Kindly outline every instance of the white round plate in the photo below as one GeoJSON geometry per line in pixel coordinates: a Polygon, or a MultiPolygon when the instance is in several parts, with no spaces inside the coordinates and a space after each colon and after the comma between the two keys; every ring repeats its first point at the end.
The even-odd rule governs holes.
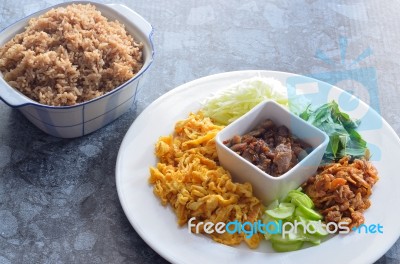
{"type": "Polygon", "coordinates": [[[383,255],[396,241],[400,236],[399,213],[397,205],[400,200],[400,179],[398,169],[400,150],[400,140],[391,127],[374,111],[366,104],[360,101],[354,106],[355,99],[341,89],[307,77],[282,72],[266,71],[240,71],[212,75],[181,85],[162,96],[146,108],[134,122],[128,131],[120,147],[116,167],[116,184],[120,201],[127,218],[140,236],[158,253],[172,263],[287,263],[311,263],[317,260],[326,263],[371,263],[383,255]],[[154,152],[154,146],[160,136],[171,134],[177,121],[188,117],[189,113],[200,109],[202,100],[229,85],[254,76],[273,77],[285,84],[294,83],[297,94],[306,94],[312,101],[312,105],[319,105],[335,99],[339,101],[339,106],[353,117],[362,119],[362,135],[371,146],[373,162],[379,172],[380,179],[373,189],[372,206],[365,212],[366,224],[379,224],[383,226],[383,234],[352,233],[344,235],[337,235],[319,245],[287,253],[275,253],[268,242],[263,242],[258,249],[252,250],[242,243],[239,247],[231,247],[216,243],[210,238],[203,235],[190,234],[186,226],[178,227],[175,215],[170,207],[163,207],[158,199],[153,193],[152,187],[148,182],[150,166],[155,166],[157,161],[154,152]]]}

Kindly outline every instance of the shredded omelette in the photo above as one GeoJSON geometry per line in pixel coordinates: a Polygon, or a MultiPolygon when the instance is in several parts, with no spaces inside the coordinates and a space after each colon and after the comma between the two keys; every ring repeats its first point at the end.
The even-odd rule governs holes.
{"type": "MultiPolygon", "coordinates": [[[[219,165],[214,138],[223,127],[216,125],[201,112],[191,113],[187,119],[177,122],[175,126],[174,134],[160,138],[156,144],[155,154],[160,159],[156,167],[151,167],[149,181],[153,186],[153,191],[164,206],[170,204],[176,213],[178,224],[182,226],[187,223],[190,218],[195,217],[194,224],[201,221],[205,223],[210,222],[214,223],[236,221],[243,223],[248,221],[253,223],[260,219],[262,211],[262,203],[253,195],[251,183],[233,183],[230,173],[219,165]]],[[[243,233],[230,234],[226,232],[222,234],[215,232],[209,235],[214,241],[228,245],[238,245],[244,240],[250,248],[257,248],[263,236],[257,234],[247,239],[243,233]]],[[[199,230],[204,233],[204,229],[199,230]]]]}

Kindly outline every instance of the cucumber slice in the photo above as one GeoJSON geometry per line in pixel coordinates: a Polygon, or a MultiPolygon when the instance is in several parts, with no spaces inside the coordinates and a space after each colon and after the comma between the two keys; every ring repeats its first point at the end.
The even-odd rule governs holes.
{"type": "Polygon", "coordinates": [[[279,201],[277,200],[275,200],[269,204],[266,209],[267,210],[272,210],[278,207],[279,205],[279,201]]]}
{"type": "Polygon", "coordinates": [[[297,195],[293,196],[292,200],[291,201],[294,205],[299,206],[301,205],[311,209],[312,208],[314,207],[314,203],[313,202],[307,195],[303,194],[304,195],[297,195]]]}
{"type": "Polygon", "coordinates": [[[294,233],[290,233],[284,236],[286,237],[283,237],[282,234],[275,234],[271,235],[270,239],[272,243],[286,244],[290,244],[294,242],[301,241],[303,241],[303,238],[300,236],[294,233]]]}
{"type": "Polygon", "coordinates": [[[272,243],[272,247],[275,251],[280,252],[286,252],[298,250],[302,247],[304,242],[302,241],[298,241],[291,244],[286,244],[272,243]]]}
{"type": "Polygon", "coordinates": [[[268,227],[266,226],[266,231],[264,234],[265,239],[268,240],[269,240],[272,235],[280,232],[279,222],[277,221],[273,218],[266,214],[263,219],[263,223],[266,225],[270,225],[268,227]],[[276,228],[278,229],[275,229],[276,228]]]}
{"type": "Polygon", "coordinates": [[[315,245],[319,245],[321,242],[321,238],[307,233],[305,234],[304,235],[304,240],[302,241],[306,241],[311,243],[315,245]]]}
{"type": "Polygon", "coordinates": [[[285,252],[297,250],[303,246],[304,242],[308,242],[315,245],[320,244],[323,237],[329,234],[326,229],[325,225],[321,223],[322,216],[317,211],[313,210],[314,206],[313,202],[305,193],[301,192],[301,188],[290,191],[280,204],[278,200],[273,201],[267,208],[264,214],[263,219],[264,225],[272,222],[280,224],[280,228],[285,228],[278,233],[274,233],[266,232],[265,237],[266,239],[271,241],[273,249],[278,252],[285,252]]]}
{"type": "Polygon", "coordinates": [[[293,204],[289,203],[281,203],[277,208],[270,210],[266,210],[266,214],[276,219],[284,219],[288,218],[292,216],[295,210],[295,206],[293,204]]]}
{"type": "Polygon", "coordinates": [[[286,252],[298,250],[302,247],[304,242],[302,241],[298,241],[291,244],[286,244],[272,243],[272,247],[275,251],[280,252],[286,252]]]}
{"type": "Polygon", "coordinates": [[[316,221],[309,221],[310,223],[314,223],[314,225],[313,225],[315,228],[315,233],[312,235],[316,236],[323,237],[328,235],[329,234],[327,230],[326,231],[326,226],[321,224],[320,222],[316,221]]]}
{"type": "Polygon", "coordinates": [[[313,208],[314,206],[314,204],[312,200],[304,193],[299,190],[293,190],[291,191],[290,191],[283,201],[284,202],[290,202],[297,206],[300,205],[302,205],[309,208],[313,208]]]}
{"type": "Polygon", "coordinates": [[[307,219],[312,220],[322,220],[322,215],[319,214],[319,213],[312,209],[304,206],[303,205],[299,205],[296,209],[295,211],[295,215],[297,216],[301,216],[307,219]]]}

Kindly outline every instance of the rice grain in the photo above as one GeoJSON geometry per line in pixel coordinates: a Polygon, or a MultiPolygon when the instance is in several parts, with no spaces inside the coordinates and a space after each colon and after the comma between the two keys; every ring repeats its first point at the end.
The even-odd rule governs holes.
{"type": "Polygon", "coordinates": [[[67,106],[87,101],[100,96],[114,89],[134,76],[141,68],[143,64],[142,51],[143,45],[126,32],[124,25],[117,21],[108,21],[92,4],[73,4],[68,6],[52,9],[37,18],[32,18],[24,31],[0,47],[0,70],[3,74],[3,78],[13,87],[31,99],[45,105],[60,106],[67,106]]]}

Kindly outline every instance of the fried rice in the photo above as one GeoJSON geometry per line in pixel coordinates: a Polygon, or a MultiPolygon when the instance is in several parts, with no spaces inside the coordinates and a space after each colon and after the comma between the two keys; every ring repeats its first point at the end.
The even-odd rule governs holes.
{"type": "Polygon", "coordinates": [[[117,21],[109,21],[91,4],[74,4],[53,9],[36,18],[32,18],[25,30],[0,47],[0,70],[8,84],[33,100],[45,105],[60,106],[74,105],[100,96],[114,89],[131,78],[141,69],[143,61],[142,54],[143,45],[126,32],[124,25],[117,21]]]}

